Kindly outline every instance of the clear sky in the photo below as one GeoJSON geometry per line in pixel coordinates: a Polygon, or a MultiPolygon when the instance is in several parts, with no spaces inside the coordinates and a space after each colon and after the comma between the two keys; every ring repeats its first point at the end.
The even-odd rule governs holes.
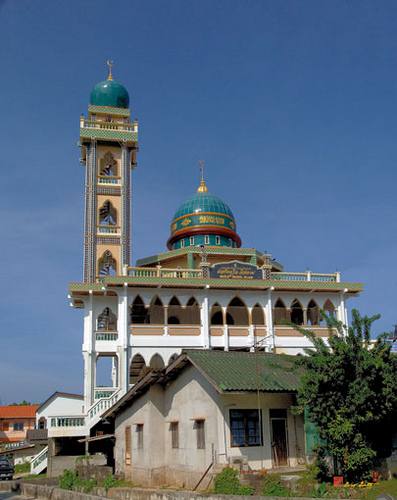
{"type": "Polygon", "coordinates": [[[114,59],[114,77],[128,88],[133,112],[140,122],[139,164],[133,179],[133,260],[164,250],[172,214],[181,202],[195,191],[198,181],[198,159],[205,159],[208,188],[231,205],[244,245],[269,251],[290,271],[342,272],[343,279],[365,282],[365,293],[350,303],[366,314],[382,313],[375,332],[390,330],[397,318],[396,304],[397,206],[396,198],[397,2],[393,1],[173,0],[166,1],[0,0],[1,190],[0,205],[3,216],[1,282],[0,400],[4,403],[21,400],[42,401],[54,390],[82,391],[82,312],[69,307],[67,299],[68,282],[82,279],[83,169],[79,164],[78,138],[80,113],[86,112],[91,87],[106,76],[105,59],[114,59]]]}

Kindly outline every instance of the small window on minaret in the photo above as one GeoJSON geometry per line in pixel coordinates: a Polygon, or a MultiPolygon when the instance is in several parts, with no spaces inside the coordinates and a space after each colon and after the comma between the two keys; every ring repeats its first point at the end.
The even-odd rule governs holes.
{"type": "Polygon", "coordinates": [[[220,245],[221,240],[220,242],[220,236],[216,236],[216,245],[220,245]]]}
{"type": "Polygon", "coordinates": [[[181,248],[185,247],[185,241],[183,238],[180,243],[181,248]]]}
{"type": "Polygon", "coordinates": [[[112,255],[112,253],[108,250],[107,249],[99,260],[98,267],[98,273],[100,276],[115,275],[116,273],[116,262],[112,255]]]}
{"type": "Polygon", "coordinates": [[[207,234],[204,238],[204,242],[205,244],[209,244],[210,242],[209,237],[207,234]]]}
{"type": "Polygon", "coordinates": [[[100,225],[116,225],[117,223],[117,211],[109,200],[106,200],[100,209],[100,225]]]}
{"type": "Polygon", "coordinates": [[[107,152],[104,156],[100,161],[100,176],[117,176],[117,163],[113,156],[111,152],[107,152]]]}
{"type": "Polygon", "coordinates": [[[194,238],[192,235],[190,238],[190,245],[194,245],[194,238]]]}

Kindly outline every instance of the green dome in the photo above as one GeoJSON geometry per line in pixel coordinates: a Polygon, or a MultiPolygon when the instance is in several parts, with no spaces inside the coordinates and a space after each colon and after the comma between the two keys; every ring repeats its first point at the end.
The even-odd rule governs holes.
{"type": "Polygon", "coordinates": [[[225,246],[240,247],[241,241],[236,231],[236,225],[233,213],[227,204],[217,196],[209,193],[204,180],[202,180],[197,192],[183,203],[180,206],[175,213],[171,225],[171,234],[167,244],[169,249],[176,249],[192,245],[197,246],[205,245],[214,246],[225,246]]]}
{"type": "Polygon", "coordinates": [[[129,108],[129,95],[127,91],[124,86],[113,80],[107,80],[97,83],[91,92],[90,99],[90,105],[124,108],[129,108]]]}
{"type": "Polygon", "coordinates": [[[175,219],[185,215],[196,213],[205,212],[209,212],[219,214],[224,214],[229,216],[234,220],[233,214],[229,206],[218,197],[207,192],[198,192],[193,196],[186,200],[178,209],[175,213],[174,218],[175,219]]]}

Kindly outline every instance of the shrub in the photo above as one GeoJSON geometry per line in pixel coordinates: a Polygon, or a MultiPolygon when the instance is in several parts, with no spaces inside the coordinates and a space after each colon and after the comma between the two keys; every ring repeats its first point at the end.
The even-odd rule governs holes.
{"type": "Polygon", "coordinates": [[[240,495],[253,495],[253,487],[241,485],[238,476],[238,471],[230,467],[225,467],[220,473],[216,475],[214,483],[214,489],[215,493],[219,494],[240,495]]]}
{"type": "Polygon", "coordinates": [[[75,489],[76,485],[79,482],[78,477],[75,471],[70,470],[66,469],[60,477],[59,480],[59,488],[67,490],[71,490],[75,489]]]}
{"type": "Polygon", "coordinates": [[[291,492],[289,488],[288,488],[283,484],[278,476],[274,474],[270,474],[265,477],[262,483],[262,496],[275,496],[286,497],[290,496],[291,492]]]}
{"type": "Polygon", "coordinates": [[[111,488],[113,488],[119,485],[120,481],[116,479],[113,475],[109,474],[109,475],[105,477],[102,484],[106,491],[106,492],[111,488]]]}

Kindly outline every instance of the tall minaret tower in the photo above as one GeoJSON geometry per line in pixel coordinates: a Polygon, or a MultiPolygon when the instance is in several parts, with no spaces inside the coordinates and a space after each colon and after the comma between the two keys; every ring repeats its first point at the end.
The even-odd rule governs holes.
{"type": "Polygon", "coordinates": [[[87,119],[81,115],[80,124],[80,142],[82,153],[82,163],[86,166],[85,187],[84,260],[84,282],[94,282],[98,278],[108,275],[122,275],[123,267],[130,264],[131,171],[136,165],[136,154],[138,150],[138,122],[130,120],[129,97],[127,90],[112,78],[112,61],[107,61],[108,69],[108,76],[106,80],[95,85],[91,93],[87,119]]]}

